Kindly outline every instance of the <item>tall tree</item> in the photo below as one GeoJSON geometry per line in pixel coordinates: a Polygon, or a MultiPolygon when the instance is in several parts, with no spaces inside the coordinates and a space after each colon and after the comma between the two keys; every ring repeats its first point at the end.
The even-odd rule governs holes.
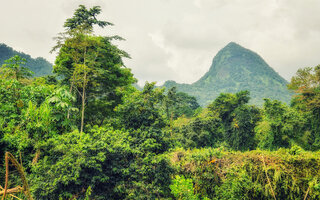
{"type": "Polygon", "coordinates": [[[122,93],[117,92],[119,88],[127,86],[135,82],[130,69],[124,67],[122,59],[124,57],[130,58],[126,52],[119,49],[111,43],[114,38],[118,39],[118,37],[106,37],[93,35],[93,25],[104,27],[112,24],[105,21],[99,21],[96,17],[101,11],[100,7],[94,7],[88,10],[84,6],[80,5],[72,18],[68,19],[64,25],[66,32],[62,34],[67,37],[60,37],[54,49],[59,49],[58,55],[55,62],[54,69],[54,73],[62,77],[62,83],[69,85],[70,91],[74,91],[77,96],[79,107],[81,111],[81,118],[80,129],[83,130],[85,121],[94,124],[102,124],[105,119],[111,114],[113,109],[121,100],[122,93]]]}

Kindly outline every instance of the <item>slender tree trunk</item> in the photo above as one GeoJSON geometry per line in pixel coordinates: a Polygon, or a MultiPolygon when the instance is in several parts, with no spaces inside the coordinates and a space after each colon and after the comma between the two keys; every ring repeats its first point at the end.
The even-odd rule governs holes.
{"type": "Polygon", "coordinates": [[[85,98],[86,98],[85,94],[86,78],[87,75],[85,71],[84,75],[84,79],[82,91],[82,109],[81,124],[81,128],[80,132],[82,133],[83,132],[84,120],[85,103],[85,98]]]}
{"type": "MultiPolygon", "coordinates": [[[[72,80],[69,92],[72,93],[73,86],[73,82],[72,80]]],[[[68,120],[70,117],[70,109],[68,109],[67,118],[68,120]]]]}

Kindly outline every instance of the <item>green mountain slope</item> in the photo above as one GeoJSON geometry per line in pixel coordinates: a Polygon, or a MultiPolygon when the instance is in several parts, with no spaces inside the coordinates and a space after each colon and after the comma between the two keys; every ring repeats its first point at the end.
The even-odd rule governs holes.
{"type": "Polygon", "coordinates": [[[35,58],[35,59],[31,57],[31,56],[21,52],[18,52],[14,50],[10,47],[5,44],[0,44],[0,65],[1,67],[3,63],[4,65],[4,61],[16,55],[18,55],[27,60],[26,65],[27,68],[34,72],[34,76],[42,76],[52,74],[52,69],[53,71],[52,64],[48,62],[48,61],[41,57],[35,58]]]}
{"type": "Polygon", "coordinates": [[[211,66],[208,72],[201,78],[193,84],[180,84],[173,81],[166,81],[164,85],[167,89],[175,85],[179,91],[185,92],[196,97],[202,106],[208,105],[210,103],[221,93],[235,93],[242,90],[250,90],[251,104],[262,105],[263,103],[263,98],[277,99],[288,103],[290,101],[291,95],[286,86],[288,82],[284,79],[269,66],[258,54],[235,43],[231,42],[218,52],[218,53],[214,58],[211,66]]]}

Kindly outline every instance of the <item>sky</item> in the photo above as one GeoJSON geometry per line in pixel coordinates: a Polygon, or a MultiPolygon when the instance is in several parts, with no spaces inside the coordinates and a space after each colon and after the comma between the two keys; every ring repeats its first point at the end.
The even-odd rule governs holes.
{"type": "Polygon", "coordinates": [[[95,34],[104,36],[119,35],[127,40],[115,44],[130,54],[132,58],[125,61],[126,66],[130,68],[141,86],[146,81],[155,81],[160,84],[167,80],[173,80],[180,83],[192,83],[196,81],[209,70],[213,58],[219,50],[232,41],[259,54],[276,72],[289,81],[299,68],[308,67],[313,67],[320,64],[320,0],[314,0],[9,0],[0,0],[0,43],[4,43],[16,50],[29,54],[33,57],[43,57],[53,63],[56,55],[48,53],[55,44],[53,38],[60,32],[64,32],[63,25],[66,19],[71,17],[80,4],[90,7],[95,6],[101,6],[102,12],[97,19],[111,22],[116,25],[102,29],[95,29],[95,34]]]}

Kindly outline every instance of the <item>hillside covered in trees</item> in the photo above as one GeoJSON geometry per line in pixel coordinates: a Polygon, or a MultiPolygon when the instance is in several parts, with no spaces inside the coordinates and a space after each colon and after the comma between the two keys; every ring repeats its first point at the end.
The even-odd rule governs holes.
{"type": "MultiPolygon", "coordinates": [[[[68,199],[72,200],[135,199],[199,200],[244,199],[320,199],[320,66],[300,69],[288,85],[288,89],[295,93],[289,105],[279,100],[264,98],[262,107],[258,107],[250,103],[250,92],[245,90],[232,93],[225,92],[220,94],[204,108],[200,107],[195,97],[183,92],[179,92],[176,87],[166,88],[155,87],[155,83],[146,83],[141,91],[132,86],[137,81],[129,68],[124,67],[123,58],[131,57],[112,42],[120,36],[100,36],[94,34],[93,28],[97,26],[104,28],[113,24],[98,19],[101,9],[97,6],[90,8],[80,5],[72,17],[67,19],[64,25],[63,37],[59,37],[53,50],[58,51],[53,70],[54,76],[32,77],[29,69],[22,64],[27,61],[18,55],[9,58],[0,69],[0,159],[3,163],[0,168],[0,198],[5,199],[68,199]]],[[[280,77],[275,77],[275,85],[284,81],[280,77]]],[[[266,78],[260,81],[266,80],[271,83],[273,79],[266,78]]],[[[274,73],[270,69],[265,73],[274,73]]]]}
{"type": "Polygon", "coordinates": [[[291,94],[287,88],[288,82],[277,73],[256,53],[233,42],[230,43],[220,50],[214,58],[211,66],[208,72],[193,84],[180,84],[173,81],[168,81],[164,83],[164,87],[169,88],[176,87],[178,91],[184,92],[196,97],[201,106],[206,106],[209,104],[222,93],[235,93],[244,90],[250,91],[250,96],[251,98],[250,103],[257,105],[263,105],[263,98],[267,98],[279,100],[288,103],[290,102],[291,94]]]}
{"type": "Polygon", "coordinates": [[[33,72],[34,72],[33,76],[39,77],[40,76],[51,75],[52,73],[52,64],[48,62],[48,61],[41,57],[36,58],[32,58],[31,56],[21,52],[18,52],[13,49],[5,44],[1,44],[0,42],[0,66],[4,64],[5,64],[5,60],[7,60],[12,57],[16,55],[19,55],[20,57],[25,59],[26,61],[25,67],[26,67],[33,72]]]}

